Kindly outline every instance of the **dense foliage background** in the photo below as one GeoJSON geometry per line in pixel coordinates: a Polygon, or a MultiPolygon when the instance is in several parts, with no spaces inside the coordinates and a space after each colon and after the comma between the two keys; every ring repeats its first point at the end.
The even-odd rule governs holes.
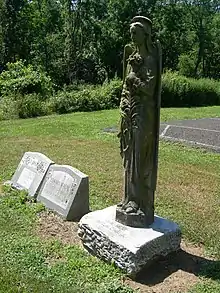
{"type": "Polygon", "coordinates": [[[69,84],[76,80],[81,80],[92,83],[101,83],[107,78],[111,79],[116,73],[120,78],[123,46],[130,41],[129,30],[129,23],[134,15],[141,14],[150,17],[154,24],[154,35],[160,39],[163,49],[163,69],[179,70],[184,75],[194,77],[208,77],[218,79],[220,75],[220,1],[208,0],[168,0],[164,1],[154,0],[59,0],[0,0],[0,66],[2,71],[8,62],[14,62],[21,59],[26,60],[26,64],[31,64],[36,67],[41,67],[52,79],[57,85],[69,84]]]}
{"type": "MultiPolygon", "coordinates": [[[[150,17],[153,22],[153,37],[160,39],[163,50],[163,72],[168,72],[164,79],[162,101],[164,106],[201,105],[220,104],[219,91],[220,86],[212,80],[196,82],[197,79],[204,78],[219,80],[220,76],[220,4],[218,0],[117,0],[0,0],[0,74],[0,111],[8,118],[7,108],[21,107],[19,117],[36,116],[46,114],[55,109],[59,112],[69,112],[74,109],[83,110],[104,108],[103,103],[107,103],[106,108],[113,104],[117,104],[116,97],[112,98],[112,88],[110,84],[110,97],[103,100],[100,107],[100,101],[94,93],[93,88],[87,86],[83,93],[77,93],[79,85],[88,84],[98,85],[105,82],[104,87],[101,91],[100,98],[106,91],[106,82],[122,75],[122,58],[124,45],[130,42],[129,27],[131,18],[138,14],[150,17]],[[45,105],[52,96],[55,97],[49,110],[45,110],[45,105]],[[32,114],[27,114],[30,107],[32,114]],[[82,103],[82,96],[86,98],[82,103]]],[[[95,92],[99,93],[99,86],[95,92]]]]}

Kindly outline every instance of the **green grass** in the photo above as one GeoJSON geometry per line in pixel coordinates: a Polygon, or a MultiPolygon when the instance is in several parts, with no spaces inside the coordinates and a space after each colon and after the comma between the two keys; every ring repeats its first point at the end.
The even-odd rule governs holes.
{"type": "MultiPolygon", "coordinates": [[[[86,254],[80,247],[64,245],[57,241],[44,241],[38,238],[34,232],[39,212],[43,209],[42,205],[29,202],[25,194],[15,192],[0,198],[0,293],[13,292],[95,292],[112,292],[127,293],[133,291],[127,287],[122,286],[120,281],[123,274],[112,266],[86,254]]],[[[119,110],[110,110],[91,113],[76,113],[60,116],[51,116],[34,119],[5,121],[1,122],[0,129],[1,138],[0,143],[0,182],[9,179],[16,168],[21,157],[25,151],[37,151],[43,153],[58,163],[72,165],[89,175],[90,181],[90,203],[93,210],[106,207],[120,201],[122,186],[122,166],[119,154],[119,146],[116,135],[105,133],[101,129],[118,124],[119,118],[119,110]]],[[[156,202],[156,213],[175,221],[180,225],[183,232],[183,237],[186,241],[204,245],[206,252],[220,260],[220,173],[219,154],[198,150],[178,144],[161,142],[159,156],[159,175],[156,202]]],[[[216,263],[205,267],[201,273],[202,283],[192,289],[189,293],[220,293],[220,261],[216,263]]],[[[161,120],[213,117],[219,116],[220,107],[209,107],[205,108],[177,109],[161,109],[161,120]]]]}
{"type": "MultiPolygon", "coordinates": [[[[106,140],[109,136],[104,135],[100,130],[106,127],[118,125],[119,119],[119,111],[117,110],[109,110],[93,112],[81,113],[79,112],[71,114],[50,116],[43,117],[24,120],[1,121],[0,130],[1,137],[14,137],[18,136],[23,138],[28,137],[45,137],[45,136],[62,138],[68,140],[70,137],[79,139],[83,138],[90,139],[106,140]]],[[[213,107],[191,108],[165,108],[161,109],[161,121],[166,121],[178,119],[195,119],[207,117],[219,117],[220,106],[215,106],[213,107]]]]}
{"type": "Polygon", "coordinates": [[[32,230],[34,229],[37,216],[44,208],[41,204],[31,202],[24,193],[14,192],[6,192],[6,196],[0,198],[0,226],[1,224],[0,235],[1,240],[0,247],[0,293],[13,292],[37,292],[69,292],[73,293],[84,292],[113,292],[126,293],[133,292],[130,288],[120,285],[120,279],[121,273],[112,266],[104,263],[95,258],[90,256],[80,248],[76,246],[63,246],[60,242],[52,240],[44,243],[33,234],[32,230]]]}

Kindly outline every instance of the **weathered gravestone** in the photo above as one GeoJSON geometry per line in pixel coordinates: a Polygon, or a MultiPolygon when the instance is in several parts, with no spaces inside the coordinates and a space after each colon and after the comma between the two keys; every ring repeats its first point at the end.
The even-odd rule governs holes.
{"type": "Polygon", "coordinates": [[[141,16],[133,17],[130,27],[131,38],[134,45],[126,45],[124,52],[124,70],[123,87],[120,106],[121,114],[121,120],[119,136],[120,140],[120,149],[124,170],[124,190],[122,202],[116,206],[90,213],[82,218],[79,224],[79,235],[86,249],[103,259],[114,263],[131,275],[135,275],[144,267],[160,256],[164,256],[171,252],[178,250],[180,246],[181,236],[179,227],[174,223],[154,215],[154,196],[156,188],[160,116],[161,76],[161,50],[159,41],[153,42],[151,35],[152,23],[148,18],[141,16]]]}
{"type": "Polygon", "coordinates": [[[54,162],[44,155],[44,154],[36,152],[26,152],[22,158],[11,180],[5,183],[9,184],[14,188],[22,190],[23,189],[27,190],[29,195],[34,197],[37,193],[45,175],[49,167],[54,162]]]}
{"type": "Polygon", "coordinates": [[[53,210],[62,216],[67,220],[75,220],[79,219],[84,215],[89,212],[89,183],[88,176],[84,174],[78,170],[70,166],[65,165],[61,165],[53,164],[49,169],[43,182],[38,195],[37,200],[45,204],[47,208],[53,210]]]}

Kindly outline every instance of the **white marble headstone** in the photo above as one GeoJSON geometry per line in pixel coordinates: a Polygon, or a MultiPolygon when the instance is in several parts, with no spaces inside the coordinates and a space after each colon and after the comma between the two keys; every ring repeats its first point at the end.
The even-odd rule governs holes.
{"type": "Polygon", "coordinates": [[[22,158],[12,178],[8,183],[10,183],[12,187],[16,188],[17,189],[25,189],[27,190],[29,195],[34,197],[35,196],[36,196],[38,190],[49,167],[54,162],[44,155],[44,154],[36,152],[26,152],[22,158]]]}
{"type": "Polygon", "coordinates": [[[67,220],[75,220],[79,219],[84,215],[89,212],[89,183],[88,176],[76,169],[70,166],[64,165],[59,165],[55,164],[50,167],[43,182],[38,195],[37,200],[45,204],[47,208],[55,211],[62,216],[67,220]]]}

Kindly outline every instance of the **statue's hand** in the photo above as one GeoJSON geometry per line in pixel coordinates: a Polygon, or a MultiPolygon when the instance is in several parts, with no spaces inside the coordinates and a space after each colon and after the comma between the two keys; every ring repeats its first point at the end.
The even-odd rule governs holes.
{"type": "Polygon", "coordinates": [[[135,73],[136,72],[130,72],[126,79],[126,84],[131,87],[133,86],[136,87],[140,84],[141,81],[140,78],[137,77],[135,73]]]}

